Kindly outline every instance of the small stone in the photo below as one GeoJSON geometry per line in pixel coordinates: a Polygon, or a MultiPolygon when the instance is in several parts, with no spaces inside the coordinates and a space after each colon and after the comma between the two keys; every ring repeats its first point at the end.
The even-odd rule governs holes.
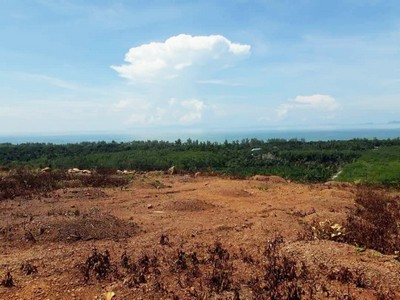
{"type": "Polygon", "coordinates": [[[148,209],[152,209],[153,207],[153,205],[152,204],[148,204],[147,207],[148,209]]]}
{"type": "Polygon", "coordinates": [[[168,172],[169,175],[171,175],[175,174],[175,170],[176,172],[175,167],[176,166],[173,166],[169,168],[167,172],[168,172]]]}

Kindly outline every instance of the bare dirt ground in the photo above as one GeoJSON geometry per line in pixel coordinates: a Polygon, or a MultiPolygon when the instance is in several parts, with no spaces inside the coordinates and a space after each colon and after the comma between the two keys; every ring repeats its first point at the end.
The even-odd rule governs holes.
{"type": "MultiPolygon", "coordinates": [[[[259,176],[251,179],[241,180],[225,178],[182,175],[162,175],[155,172],[137,176],[127,187],[108,189],[76,188],[60,189],[44,197],[29,200],[21,199],[0,201],[0,282],[0,299],[107,299],[106,293],[110,292],[108,299],[269,299],[257,294],[257,288],[264,289],[261,280],[265,271],[263,257],[267,242],[281,234],[284,240],[280,251],[293,260],[302,262],[307,268],[307,281],[314,289],[314,299],[400,299],[400,262],[393,256],[329,240],[317,240],[310,235],[312,223],[328,220],[340,224],[344,222],[347,212],[354,207],[354,188],[346,184],[320,184],[312,185],[289,183],[280,178],[259,176]],[[217,267],[210,268],[206,266],[215,253],[223,253],[221,247],[230,254],[224,273],[216,274],[217,267]],[[93,248],[110,262],[103,273],[91,265],[88,259],[94,253],[93,248]],[[14,286],[6,287],[4,276],[9,272],[14,286]],[[136,271],[143,266],[142,273],[136,271]]],[[[305,294],[302,299],[309,299],[311,295],[305,294]]]]}

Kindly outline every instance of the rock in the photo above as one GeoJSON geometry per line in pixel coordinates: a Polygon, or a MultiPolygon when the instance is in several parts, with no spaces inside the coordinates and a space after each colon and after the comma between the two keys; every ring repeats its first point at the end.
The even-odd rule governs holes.
{"type": "Polygon", "coordinates": [[[73,174],[74,173],[78,173],[82,171],[78,168],[71,168],[73,169],[68,169],[68,173],[73,174]]]}
{"type": "Polygon", "coordinates": [[[152,209],[153,207],[153,205],[152,204],[148,204],[147,207],[148,209],[152,209]]]}
{"type": "Polygon", "coordinates": [[[196,178],[200,176],[201,174],[201,172],[197,172],[194,174],[194,178],[195,176],[196,178]]]}
{"type": "Polygon", "coordinates": [[[176,172],[175,167],[176,166],[173,166],[169,168],[167,172],[170,176],[171,175],[175,174],[175,170],[176,172]]]}
{"type": "Polygon", "coordinates": [[[50,167],[46,167],[42,169],[41,168],[41,172],[50,172],[51,170],[51,168],[50,167]]]}
{"type": "Polygon", "coordinates": [[[122,170],[117,170],[117,174],[122,175],[131,175],[136,174],[136,171],[134,170],[126,170],[120,171],[122,170]]]}
{"type": "Polygon", "coordinates": [[[108,291],[105,295],[105,299],[107,300],[111,300],[116,296],[115,292],[111,291],[109,293],[108,291]]]}

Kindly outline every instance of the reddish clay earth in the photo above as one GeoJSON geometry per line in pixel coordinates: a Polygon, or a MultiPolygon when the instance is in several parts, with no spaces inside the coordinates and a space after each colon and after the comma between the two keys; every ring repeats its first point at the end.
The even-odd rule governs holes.
{"type": "Polygon", "coordinates": [[[288,276],[279,283],[278,291],[289,287],[281,282],[286,280],[303,288],[304,299],[345,299],[400,299],[400,262],[393,256],[329,240],[319,240],[312,236],[311,223],[328,220],[342,225],[350,209],[354,208],[355,188],[347,184],[332,183],[315,185],[290,183],[278,177],[259,177],[243,180],[215,177],[194,177],[186,175],[162,175],[155,172],[137,176],[127,187],[98,189],[82,188],[60,189],[44,197],[27,200],[21,199],[0,201],[0,282],[0,299],[107,299],[106,292],[114,292],[107,297],[115,299],[268,299],[268,281],[264,275],[269,266],[263,253],[268,242],[280,235],[284,240],[278,253],[295,262],[296,279],[288,276]],[[97,249],[97,257],[106,257],[105,270],[96,269],[101,263],[94,258],[91,266],[88,259],[93,253],[93,249],[97,249]],[[5,275],[9,272],[13,281],[7,287],[5,275]],[[300,270],[302,265],[308,270],[304,273],[300,270]]]}

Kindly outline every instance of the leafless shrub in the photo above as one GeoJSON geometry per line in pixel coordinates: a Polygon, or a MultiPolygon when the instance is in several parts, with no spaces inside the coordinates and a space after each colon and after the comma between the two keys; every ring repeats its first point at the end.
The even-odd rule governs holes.
{"type": "Polygon", "coordinates": [[[207,280],[207,284],[211,292],[215,292],[219,293],[233,289],[233,265],[230,260],[230,255],[228,251],[224,248],[220,242],[215,242],[213,246],[209,250],[210,256],[208,260],[212,266],[212,271],[207,280]]]}
{"type": "Polygon", "coordinates": [[[169,238],[166,234],[162,234],[160,238],[160,244],[164,246],[170,246],[170,243],[169,238]]]}
{"type": "Polygon", "coordinates": [[[256,263],[256,261],[251,254],[250,254],[243,248],[238,249],[240,250],[240,256],[243,262],[247,263],[248,264],[252,264],[256,263]]]}
{"type": "Polygon", "coordinates": [[[123,278],[124,285],[137,291],[142,291],[144,297],[150,296],[157,299],[241,299],[250,297],[254,299],[324,299],[328,297],[338,299],[355,299],[356,292],[362,293],[362,289],[375,290],[377,299],[387,300],[396,299],[390,291],[382,291],[378,285],[368,281],[362,270],[345,267],[332,268],[325,265],[315,266],[322,271],[316,273],[300,259],[291,256],[285,252],[284,241],[280,235],[266,243],[263,251],[254,251],[251,256],[244,248],[240,249],[239,254],[231,255],[231,250],[217,241],[209,247],[202,245],[197,249],[185,250],[182,246],[175,248],[167,248],[160,245],[158,249],[144,251],[138,255],[129,256],[126,251],[122,253],[118,267],[122,269],[120,273],[111,263],[108,251],[102,254],[94,250],[93,254],[88,258],[82,269],[86,283],[90,277],[95,277],[99,280],[106,278],[115,272],[118,280],[123,278]],[[247,269],[242,272],[238,267],[247,269]],[[199,258],[196,251],[200,252],[199,258]]]}
{"type": "Polygon", "coordinates": [[[393,254],[400,249],[400,201],[399,197],[393,197],[379,191],[375,191],[370,188],[364,188],[358,189],[356,200],[357,208],[348,216],[346,225],[348,232],[345,238],[346,242],[367,248],[376,250],[385,254],[393,254]]]}
{"type": "Polygon", "coordinates": [[[25,240],[28,241],[32,242],[36,242],[36,238],[34,236],[31,231],[27,230],[24,235],[25,235],[25,240]]]}
{"type": "Polygon", "coordinates": [[[21,271],[26,275],[30,275],[38,273],[37,267],[29,262],[25,262],[27,263],[22,264],[20,268],[21,271]]]}
{"type": "Polygon", "coordinates": [[[283,254],[280,249],[284,241],[282,237],[278,236],[272,240],[268,241],[264,251],[264,255],[263,274],[262,278],[253,278],[250,282],[251,289],[252,289],[256,299],[301,299],[308,291],[310,299],[314,290],[314,286],[308,286],[307,292],[303,286],[307,284],[306,283],[308,272],[307,268],[303,262],[298,262],[283,254]]]}
{"type": "Polygon", "coordinates": [[[196,252],[186,252],[182,249],[177,249],[176,254],[172,259],[172,264],[170,267],[171,272],[177,276],[177,282],[180,288],[193,287],[198,280],[202,274],[200,271],[199,262],[196,252]]]}
{"type": "Polygon", "coordinates": [[[396,295],[393,291],[389,290],[384,290],[380,289],[377,293],[376,295],[376,299],[379,300],[394,300],[396,299],[396,295]]]}
{"type": "MultiPolygon", "coordinates": [[[[158,278],[161,274],[159,262],[158,258],[155,254],[150,256],[146,253],[142,253],[140,257],[136,261],[132,261],[127,255],[125,251],[121,257],[121,266],[128,272],[128,276],[125,280],[125,284],[129,287],[134,287],[148,282],[148,278],[158,278]]],[[[161,282],[155,286],[156,289],[163,290],[161,282]]],[[[155,285],[158,281],[154,281],[155,285]]]]}
{"type": "Polygon", "coordinates": [[[209,260],[214,266],[217,266],[224,263],[228,261],[230,256],[229,252],[225,249],[223,247],[221,243],[219,242],[215,242],[213,246],[209,250],[210,257],[209,260]]]}
{"type": "Polygon", "coordinates": [[[80,267],[81,272],[84,278],[84,282],[88,282],[93,275],[97,280],[102,280],[106,278],[112,273],[116,274],[116,268],[111,264],[109,251],[107,250],[103,253],[98,252],[97,249],[93,249],[92,253],[80,267]]]}
{"type": "Polygon", "coordinates": [[[15,284],[12,276],[10,272],[11,271],[7,271],[2,281],[1,280],[1,285],[3,285],[5,287],[9,288],[15,286],[15,284]]]}

